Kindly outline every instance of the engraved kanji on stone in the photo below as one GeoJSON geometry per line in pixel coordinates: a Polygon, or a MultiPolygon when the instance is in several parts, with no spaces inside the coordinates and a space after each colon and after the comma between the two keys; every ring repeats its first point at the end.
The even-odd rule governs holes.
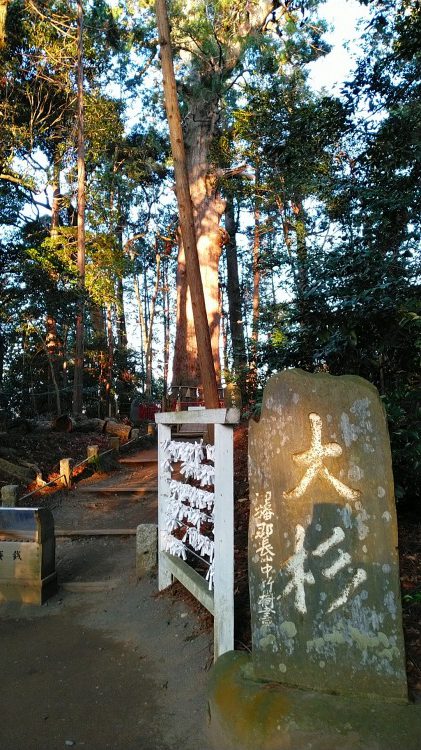
{"type": "Polygon", "coordinates": [[[260,522],[262,523],[257,523],[257,529],[255,535],[256,539],[263,539],[263,538],[271,536],[273,532],[273,523],[260,522]]]}
{"type": "MultiPolygon", "coordinates": [[[[298,524],[295,531],[295,549],[294,553],[287,562],[285,567],[291,575],[291,579],[282,593],[278,598],[284,597],[295,590],[295,607],[302,615],[307,613],[305,594],[305,584],[313,585],[315,580],[311,570],[305,571],[304,566],[309,554],[304,546],[305,536],[305,529],[298,524]]],[[[346,603],[355,590],[367,579],[367,572],[362,568],[358,568],[351,581],[331,604],[327,611],[331,613],[346,603]]],[[[337,557],[331,565],[322,569],[322,575],[330,581],[342,570],[353,562],[350,554],[338,547],[337,557]]],[[[312,551],[312,556],[321,558],[333,547],[341,543],[345,538],[345,533],[341,527],[334,527],[332,534],[312,551]]],[[[351,567],[348,572],[353,572],[351,567]]]]}
{"type": "Polygon", "coordinates": [[[306,614],[307,610],[305,596],[305,592],[304,583],[312,585],[316,582],[311,571],[304,572],[304,564],[308,556],[308,554],[304,547],[305,530],[302,526],[298,524],[295,531],[295,550],[294,555],[290,557],[286,564],[286,568],[291,575],[291,579],[285,588],[282,596],[285,596],[295,590],[295,607],[301,614],[306,614]]]}
{"type": "Polygon", "coordinates": [[[271,505],[271,492],[266,492],[264,504],[257,506],[255,512],[256,518],[260,518],[261,520],[266,522],[270,521],[273,516],[275,515],[271,505]]]}
{"type": "Polygon", "coordinates": [[[272,544],[270,542],[268,537],[264,537],[262,540],[261,545],[256,551],[260,557],[262,562],[271,563],[275,554],[272,544]]]}
{"type": "Polygon", "coordinates": [[[275,614],[274,602],[273,587],[274,582],[273,579],[264,580],[262,587],[262,592],[258,599],[258,611],[261,616],[262,614],[262,624],[271,624],[273,615],[275,614]]]}
{"type": "Polygon", "coordinates": [[[322,425],[322,419],[317,413],[310,413],[311,441],[310,448],[302,453],[296,454],[292,457],[295,463],[308,467],[297,486],[291,490],[283,493],[285,499],[302,497],[314,479],[319,476],[328,481],[335,489],[340,496],[348,500],[357,500],[360,495],[359,490],[354,490],[343,483],[329,472],[324,463],[324,459],[328,457],[337,457],[341,455],[343,451],[340,445],[334,442],[323,445],[321,441],[322,425]]]}

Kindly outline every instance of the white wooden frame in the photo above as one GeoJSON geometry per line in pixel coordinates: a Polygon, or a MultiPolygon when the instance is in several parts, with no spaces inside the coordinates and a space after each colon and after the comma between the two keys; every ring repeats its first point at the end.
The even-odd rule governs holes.
{"type": "Polygon", "coordinates": [[[180,581],[201,603],[214,617],[214,659],[234,648],[234,529],[233,506],[233,426],[239,422],[240,413],[237,408],[179,412],[173,412],[156,414],[155,419],[158,425],[158,585],[160,591],[169,586],[174,578],[180,581]],[[168,553],[164,550],[166,511],[170,496],[171,469],[164,469],[165,455],[164,446],[167,440],[171,440],[171,426],[175,425],[197,423],[214,425],[215,454],[214,507],[214,589],[210,592],[207,582],[189,565],[183,560],[168,553]]]}

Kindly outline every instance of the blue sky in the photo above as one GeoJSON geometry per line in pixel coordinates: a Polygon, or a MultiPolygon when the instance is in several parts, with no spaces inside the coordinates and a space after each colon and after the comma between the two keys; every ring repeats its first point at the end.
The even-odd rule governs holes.
{"type": "Polygon", "coordinates": [[[349,72],[353,68],[352,53],[358,50],[358,40],[362,31],[357,28],[358,19],[368,16],[367,10],[356,0],[328,0],[325,4],[320,7],[320,16],[326,19],[329,24],[335,28],[324,36],[333,48],[331,53],[318,61],[311,66],[310,83],[317,90],[324,87],[330,91],[337,93],[342,82],[348,78],[349,72]]]}

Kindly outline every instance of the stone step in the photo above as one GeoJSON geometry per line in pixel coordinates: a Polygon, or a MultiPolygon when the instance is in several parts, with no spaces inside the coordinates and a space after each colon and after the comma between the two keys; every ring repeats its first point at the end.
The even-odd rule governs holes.
{"type": "Polygon", "coordinates": [[[148,458],[140,456],[132,456],[128,457],[119,459],[119,463],[126,465],[131,465],[152,466],[157,465],[158,461],[158,458],[148,457],[148,458]]]}
{"type": "Polygon", "coordinates": [[[92,486],[81,488],[82,493],[95,493],[99,494],[104,493],[111,493],[115,494],[126,493],[135,493],[146,494],[157,493],[159,487],[155,486],[146,486],[141,487],[133,485],[125,485],[121,486],[106,487],[96,486],[92,486]]]}
{"type": "Polygon", "coordinates": [[[136,528],[123,528],[115,529],[117,528],[99,529],[64,529],[60,528],[55,530],[55,537],[86,537],[93,536],[91,537],[104,536],[130,536],[136,534],[136,528]]]}

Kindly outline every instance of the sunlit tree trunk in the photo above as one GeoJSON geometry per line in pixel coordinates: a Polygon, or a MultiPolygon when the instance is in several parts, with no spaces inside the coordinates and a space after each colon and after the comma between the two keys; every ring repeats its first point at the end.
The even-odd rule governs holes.
{"type": "Polygon", "coordinates": [[[179,245],[176,280],[177,292],[177,303],[176,336],[174,349],[172,389],[176,390],[180,386],[196,387],[200,380],[200,374],[197,353],[195,330],[191,302],[187,280],[186,260],[181,236],[179,234],[179,245]]]}
{"type": "MultiPolygon", "coordinates": [[[[177,197],[180,219],[180,225],[187,265],[188,282],[191,295],[201,379],[206,405],[210,408],[218,407],[219,401],[215,368],[215,348],[212,344],[217,334],[219,343],[219,329],[218,286],[218,265],[220,250],[216,257],[214,240],[212,199],[216,186],[210,185],[210,205],[203,204],[203,189],[207,193],[205,181],[208,172],[203,169],[208,162],[209,128],[204,128],[204,139],[203,148],[195,136],[192,143],[187,139],[189,154],[189,159],[186,158],[175,80],[169,26],[165,0],[156,0],[156,10],[160,42],[164,87],[164,92],[174,164],[177,197]],[[215,306],[215,282],[209,278],[210,297],[206,306],[203,286],[207,287],[207,278],[201,279],[201,261],[206,254],[206,270],[210,276],[214,275],[216,267],[216,310],[215,306]],[[199,223],[206,229],[206,233],[197,238],[196,233],[199,223]],[[196,146],[194,158],[192,147],[196,146]]],[[[212,113],[206,112],[206,117],[212,117],[212,113]]]]}
{"type": "Polygon", "coordinates": [[[9,0],[0,0],[0,48],[6,45],[6,30],[7,8],[9,0]]]}
{"type": "MultiPolygon", "coordinates": [[[[189,189],[194,211],[194,222],[206,307],[206,313],[212,341],[213,368],[219,378],[220,373],[219,354],[219,324],[218,266],[221,253],[221,235],[219,225],[224,209],[224,203],[218,192],[218,175],[212,164],[211,153],[211,143],[216,133],[220,114],[220,101],[223,94],[224,83],[229,81],[244,49],[245,40],[254,32],[262,28],[270,11],[276,7],[275,2],[263,0],[258,3],[239,4],[234,14],[231,7],[225,20],[231,19],[235,26],[232,30],[223,24],[225,8],[219,5],[216,14],[220,26],[224,29],[219,58],[213,60],[204,53],[203,67],[199,62],[192,75],[191,95],[186,95],[185,138],[189,189]]],[[[174,382],[180,381],[181,375],[177,369],[177,363],[183,359],[176,351],[179,346],[194,346],[187,330],[179,330],[174,363],[174,382]]],[[[158,23],[160,15],[166,13],[165,0],[156,0],[158,23]]],[[[164,49],[170,46],[169,31],[160,50],[162,58],[164,49]]],[[[188,311],[180,316],[180,321],[188,322],[188,311]]],[[[190,265],[188,249],[186,245],[187,271],[190,265]]],[[[215,28],[215,38],[219,44],[218,34],[215,28]]],[[[183,296],[185,291],[180,284],[180,291],[183,296]]],[[[169,113],[170,131],[172,114],[169,113]]],[[[201,366],[201,379],[205,375],[201,366]]],[[[196,6],[191,2],[192,13],[196,6]]],[[[210,12],[216,8],[210,4],[210,12]]],[[[187,34],[188,44],[192,38],[187,34]]],[[[209,23],[210,13],[205,19],[209,23]]],[[[188,3],[185,12],[188,17],[188,3]]],[[[188,303],[188,293],[184,295],[188,303]]],[[[176,95],[174,83],[174,100],[176,95]]],[[[196,351],[192,348],[193,357],[196,351]]],[[[180,142],[182,137],[180,128],[180,142]]]]}

